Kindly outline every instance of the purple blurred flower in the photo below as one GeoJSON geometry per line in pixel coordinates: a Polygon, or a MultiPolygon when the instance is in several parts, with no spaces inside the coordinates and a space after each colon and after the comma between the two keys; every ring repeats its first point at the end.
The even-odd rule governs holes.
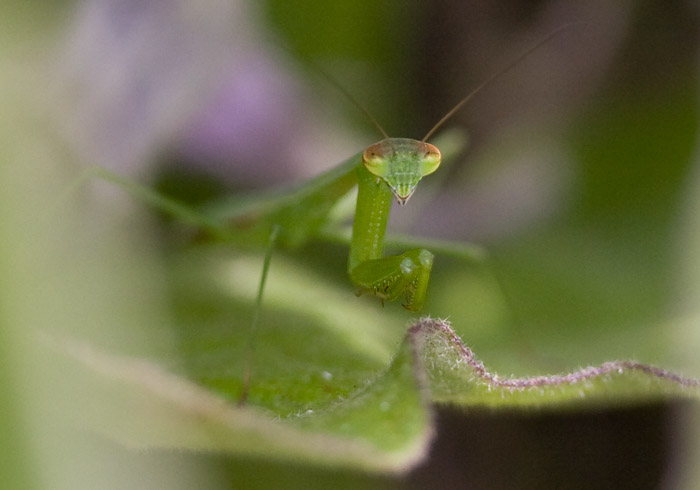
{"type": "Polygon", "coordinates": [[[232,68],[219,92],[185,132],[179,148],[189,161],[198,163],[209,172],[222,178],[229,179],[235,175],[237,180],[250,181],[268,180],[277,181],[287,179],[295,174],[296,163],[295,148],[298,138],[303,138],[306,124],[302,120],[303,98],[293,79],[267,56],[263,52],[250,54],[245,60],[241,60],[232,68]]]}
{"type": "Polygon", "coordinates": [[[180,153],[189,164],[197,165],[219,178],[246,182],[287,180],[294,175],[313,173],[325,163],[334,164],[344,154],[343,138],[336,137],[328,121],[318,122],[319,116],[303,96],[302,86],[292,74],[271,56],[272,51],[260,39],[254,19],[244,8],[245,2],[230,0],[142,0],[138,1],[92,0],[82,5],[76,14],[66,42],[58,52],[56,86],[62,102],[58,115],[60,124],[75,152],[85,163],[102,165],[125,174],[144,174],[156,156],[168,149],[180,153]]]}
{"type": "Polygon", "coordinates": [[[232,60],[233,46],[244,46],[251,35],[244,29],[237,30],[235,36],[231,35],[234,19],[244,20],[240,3],[220,0],[205,0],[194,3],[183,0],[145,0],[124,2],[117,0],[93,0],[85,3],[78,10],[69,29],[68,38],[57,56],[57,89],[63,103],[59,113],[61,125],[77,153],[86,161],[130,173],[141,171],[149,160],[177,135],[203,101],[208,99],[232,60]]]}

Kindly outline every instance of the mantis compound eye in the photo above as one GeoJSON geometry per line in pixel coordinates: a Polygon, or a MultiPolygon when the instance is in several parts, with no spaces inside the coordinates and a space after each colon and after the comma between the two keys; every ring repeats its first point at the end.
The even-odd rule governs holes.
{"type": "Polygon", "coordinates": [[[379,143],[372,145],[365,150],[362,157],[364,165],[372,174],[382,178],[386,177],[389,171],[389,159],[387,153],[387,149],[383,142],[379,142],[379,143]]]}
{"type": "Polygon", "coordinates": [[[437,170],[441,162],[441,154],[438,148],[431,144],[427,143],[423,143],[425,147],[425,155],[422,157],[420,165],[420,172],[422,176],[429,175],[437,170]]]}

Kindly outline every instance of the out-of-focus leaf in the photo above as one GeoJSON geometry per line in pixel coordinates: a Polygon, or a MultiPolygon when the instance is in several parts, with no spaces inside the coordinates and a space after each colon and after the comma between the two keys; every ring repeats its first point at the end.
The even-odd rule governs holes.
{"type": "Polygon", "coordinates": [[[410,329],[408,337],[416,346],[425,367],[434,402],[455,404],[467,408],[479,406],[498,408],[531,407],[552,408],[565,406],[583,408],[593,403],[613,406],[670,397],[698,398],[700,394],[700,379],[684,377],[662,369],[635,361],[610,361],[597,366],[590,366],[567,373],[519,378],[503,376],[487,370],[483,364],[453,331],[448,323],[440,320],[422,319],[410,329]]]}
{"type": "MultiPolygon", "coordinates": [[[[193,362],[189,376],[200,377],[200,385],[187,376],[167,372],[154,361],[113,356],[77,342],[60,340],[56,345],[81,362],[77,368],[89,389],[93,406],[80,411],[81,420],[90,420],[92,428],[134,446],[214,451],[312,464],[395,472],[409,468],[426,454],[432,431],[430,403],[451,404],[467,409],[482,406],[498,409],[537,407],[546,409],[620,405],[676,397],[699,398],[700,381],[634,361],[614,361],[564,374],[522,378],[501,377],[487,370],[445,321],[426,318],[414,322],[386,369],[364,351],[354,349],[340,337],[331,334],[318,342],[326,350],[338,343],[331,359],[318,352],[307,359],[307,353],[287,351],[285,336],[267,338],[265,349],[272,352],[258,359],[250,397],[257,405],[238,406],[232,391],[240,392],[243,367],[234,363],[232,370],[223,359],[237,348],[233,338],[219,338],[217,350],[203,342],[187,354],[193,362]],[[218,377],[212,364],[206,372],[204,358],[215,355],[218,377]],[[356,369],[357,362],[366,364],[365,369],[356,369]],[[270,386],[277,377],[280,385],[270,386]],[[372,375],[372,367],[381,369],[372,375]]],[[[304,334],[308,327],[290,324],[296,335],[304,334]]]]}

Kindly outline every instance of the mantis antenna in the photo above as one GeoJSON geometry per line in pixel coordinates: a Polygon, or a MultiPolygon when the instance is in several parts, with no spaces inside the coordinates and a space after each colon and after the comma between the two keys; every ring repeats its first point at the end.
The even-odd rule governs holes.
{"type": "Polygon", "coordinates": [[[356,107],[360,110],[363,114],[375,127],[385,139],[389,139],[389,135],[383,128],[372,114],[338,81],[333,77],[320,68],[316,67],[314,68],[335,87],[356,107]]]}
{"type": "MultiPolygon", "coordinates": [[[[583,22],[571,22],[562,25],[551,32],[528,49],[507,65],[483,81],[475,88],[456,104],[428,131],[421,141],[425,142],[446,122],[475,96],[494,81],[515,67],[535,51],[550,41],[562,32],[574,25],[580,24],[583,22]]],[[[346,88],[332,76],[315,64],[314,69],[318,71],[321,75],[345,96],[356,108],[360,110],[367,119],[379,132],[386,139],[390,139],[388,134],[373,115],[369,111],[366,107],[359,102],[346,88]]]]}
{"type": "Polygon", "coordinates": [[[532,53],[551,40],[563,31],[580,22],[568,23],[561,26],[550,33],[532,46],[507,65],[486,79],[482,82],[461,100],[436,123],[426,134],[421,141],[425,142],[447,121],[476,95],[491,83],[515,67],[532,53]]]}

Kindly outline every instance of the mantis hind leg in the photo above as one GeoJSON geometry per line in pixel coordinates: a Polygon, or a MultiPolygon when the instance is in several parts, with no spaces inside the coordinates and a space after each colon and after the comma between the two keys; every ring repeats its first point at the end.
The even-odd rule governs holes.
{"type": "Polygon", "coordinates": [[[360,288],[359,294],[370,293],[384,300],[392,301],[402,296],[406,299],[403,305],[408,311],[419,311],[422,307],[425,300],[427,288],[434,258],[433,254],[425,249],[412,249],[402,254],[378,259],[368,260],[359,264],[349,273],[353,283],[360,288]]]}

